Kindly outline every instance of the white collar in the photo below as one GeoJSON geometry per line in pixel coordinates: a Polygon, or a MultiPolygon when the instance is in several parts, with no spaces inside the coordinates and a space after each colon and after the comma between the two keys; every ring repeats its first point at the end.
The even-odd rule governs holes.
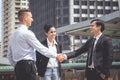
{"type": "Polygon", "coordinates": [[[98,40],[102,34],[101,32],[100,34],[93,38],[96,38],[98,40]]]}
{"type": "MultiPolygon", "coordinates": [[[[47,37],[47,40],[48,46],[52,46],[52,45],[47,37]]],[[[57,45],[57,43],[55,39],[54,38],[53,44],[56,45],[57,45]]]]}
{"type": "Polygon", "coordinates": [[[29,27],[23,24],[20,24],[19,27],[21,27],[25,29],[29,29],[27,28],[29,27]]]}

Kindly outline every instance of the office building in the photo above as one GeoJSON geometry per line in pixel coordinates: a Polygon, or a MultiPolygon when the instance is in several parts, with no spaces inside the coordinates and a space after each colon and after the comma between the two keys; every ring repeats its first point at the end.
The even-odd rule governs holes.
{"type": "MultiPolygon", "coordinates": [[[[30,0],[30,8],[33,14],[34,21],[32,26],[31,28],[35,33],[38,39],[41,41],[45,38],[43,28],[44,24],[53,24],[56,28],[61,27],[68,25],[74,24],[87,20],[94,18],[103,16],[115,11],[117,11],[119,9],[118,6],[118,0],[48,0],[30,0]]],[[[72,44],[70,44],[72,39],[70,39],[67,35],[66,37],[62,35],[56,38],[60,40],[58,41],[61,42],[63,46],[63,49],[67,49],[71,46],[75,46],[72,44]]],[[[80,36],[77,36],[73,38],[80,39],[80,36]]]]}
{"type": "Polygon", "coordinates": [[[2,12],[2,16],[3,14],[2,19],[3,23],[1,24],[3,25],[2,30],[2,47],[1,45],[2,49],[3,56],[6,56],[7,52],[9,39],[12,32],[17,26],[19,22],[18,21],[17,14],[18,10],[24,8],[28,8],[28,0],[2,0],[2,5],[3,3],[2,9],[3,7],[2,12]]]}

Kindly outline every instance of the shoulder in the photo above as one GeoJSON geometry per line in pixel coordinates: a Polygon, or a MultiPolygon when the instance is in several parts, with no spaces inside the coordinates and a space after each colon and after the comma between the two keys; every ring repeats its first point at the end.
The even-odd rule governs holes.
{"type": "Polygon", "coordinates": [[[26,30],[21,33],[24,37],[29,38],[34,38],[35,36],[35,34],[30,30],[26,30]]]}
{"type": "Polygon", "coordinates": [[[102,39],[105,41],[108,41],[112,39],[108,36],[102,35],[102,39]]]}
{"type": "Polygon", "coordinates": [[[40,42],[43,44],[47,44],[47,39],[44,40],[40,42]]]}
{"type": "Polygon", "coordinates": [[[103,35],[102,37],[102,41],[101,39],[103,45],[106,45],[111,44],[112,46],[112,39],[108,36],[103,35]]]}

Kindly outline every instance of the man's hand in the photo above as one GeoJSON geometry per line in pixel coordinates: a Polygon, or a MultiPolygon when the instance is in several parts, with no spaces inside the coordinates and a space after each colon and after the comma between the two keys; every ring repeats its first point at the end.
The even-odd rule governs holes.
{"type": "Polygon", "coordinates": [[[60,53],[62,54],[57,54],[57,55],[56,59],[60,62],[63,62],[65,59],[64,54],[60,53]]]}

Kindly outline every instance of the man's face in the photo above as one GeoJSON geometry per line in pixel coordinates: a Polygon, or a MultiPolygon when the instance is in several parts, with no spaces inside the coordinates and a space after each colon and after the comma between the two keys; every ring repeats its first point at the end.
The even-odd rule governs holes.
{"type": "Polygon", "coordinates": [[[90,26],[90,32],[94,35],[98,34],[100,31],[101,27],[96,25],[96,21],[95,21],[91,23],[90,26]]]}
{"type": "Polygon", "coordinates": [[[31,12],[25,12],[27,13],[25,18],[26,22],[27,27],[28,26],[31,26],[33,20],[31,12]]]}

